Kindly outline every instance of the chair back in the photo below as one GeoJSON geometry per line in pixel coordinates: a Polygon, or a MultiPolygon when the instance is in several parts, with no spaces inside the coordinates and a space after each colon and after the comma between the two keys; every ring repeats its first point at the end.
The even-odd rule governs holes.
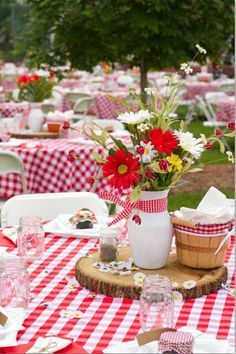
{"type": "Polygon", "coordinates": [[[80,92],[69,92],[65,95],[67,100],[72,101],[76,103],[79,99],[84,98],[91,98],[91,95],[86,93],[80,92]]]}
{"type": "Polygon", "coordinates": [[[226,93],[224,92],[217,91],[215,92],[207,92],[205,95],[205,100],[210,104],[217,104],[218,100],[223,98],[227,97],[226,93]]]}
{"type": "Polygon", "coordinates": [[[221,84],[223,85],[219,86],[219,90],[224,92],[226,93],[231,92],[235,92],[235,86],[232,82],[232,84],[221,84]]]}
{"type": "Polygon", "coordinates": [[[23,193],[27,193],[26,184],[26,182],[24,170],[24,166],[23,162],[21,158],[17,153],[9,151],[0,150],[0,174],[15,173],[19,174],[21,176],[23,191],[23,193]]]}
{"type": "Polygon", "coordinates": [[[85,97],[77,100],[73,108],[74,112],[77,113],[81,113],[85,115],[86,115],[89,109],[89,108],[93,102],[93,98],[91,97],[85,97]]]}
{"type": "Polygon", "coordinates": [[[1,223],[2,227],[17,225],[20,217],[28,215],[34,215],[41,216],[43,221],[51,220],[61,214],[72,214],[81,209],[82,208],[88,208],[94,212],[97,216],[101,215],[108,216],[108,208],[104,200],[100,199],[97,194],[89,192],[69,192],[67,193],[54,193],[34,194],[30,195],[28,194],[15,196],[7,200],[7,201],[3,206],[1,213],[1,223]]]}

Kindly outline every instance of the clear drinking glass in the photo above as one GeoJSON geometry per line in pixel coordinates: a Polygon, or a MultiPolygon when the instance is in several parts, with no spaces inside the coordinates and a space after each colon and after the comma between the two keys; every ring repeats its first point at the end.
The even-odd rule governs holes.
{"type": "Polygon", "coordinates": [[[172,287],[169,278],[157,275],[152,275],[145,277],[141,294],[140,299],[140,308],[139,312],[141,328],[145,331],[153,330],[155,329],[167,327],[173,327],[174,315],[174,310],[172,298],[172,287]]]}
{"type": "Polygon", "coordinates": [[[14,256],[5,256],[0,259],[0,306],[5,307],[21,307],[26,308],[28,304],[30,296],[30,281],[29,277],[24,260],[20,257],[14,256]]]}
{"type": "Polygon", "coordinates": [[[23,257],[27,260],[34,260],[43,256],[45,248],[44,237],[45,236],[44,231],[42,227],[42,221],[40,217],[36,216],[30,216],[25,216],[20,218],[19,227],[17,232],[18,240],[18,251],[19,255],[23,257]]]}

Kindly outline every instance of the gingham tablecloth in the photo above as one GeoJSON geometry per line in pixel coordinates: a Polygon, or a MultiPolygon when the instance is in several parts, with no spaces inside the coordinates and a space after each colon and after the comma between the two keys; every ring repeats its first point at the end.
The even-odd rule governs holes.
{"type": "Polygon", "coordinates": [[[228,98],[221,99],[217,102],[216,117],[218,121],[230,122],[231,121],[233,122],[235,119],[235,97],[226,97],[228,98]]]}
{"type": "Polygon", "coordinates": [[[204,97],[207,92],[213,92],[218,91],[218,83],[216,82],[209,83],[205,82],[192,82],[187,84],[187,92],[185,98],[186,99],[194,99],[196,95],[203,97],[204,97]]]}
{"type": "MultiPolygon", "coordinates": [[[[38,142],[39,146],[30,148],[21,146],[8,148],[2,145],[1,149],[14,151],[18,153],[23,160],[25,169],[27,189],[28,193],[47,193],[73,191],[88,191],[92,188],[86,181],[88,177],[92,177],[98,173],[98,164],[93,160],[92,153],[95,150],[101,153],[101,148],[91,144],[70,143],[65,139],[51,139],[33,140],[27,139],[26,143],[38,142]],[[81,157],[72,164],[67,161],[67,156],[70,150],[73,150],[81,157]]],[[[9,175],[0,175],[0,196],[5,198],[22,193],[22,187],[21,180],[19,175],[10,173],[9,175]]],[[[99,190],[106,187],[106,182],[103,181],[96,186],[99,190]]]]}
{"type": "Polygon", "coordinates": [[[20,103],[10,102],[6,102],[4,103],[0,103],[0,117],[6,118],[10,117],[14,117],[16,113],[22,113],[27,109],[29,108],[29,103],[20,103]]]}
{"type": "MultiPolygon", "coordinates": [[[[79,257],[83,256],[88,252],[96,250],[96,239],[77,239],[71,238],[67,239],[49,234],[46,238],[46,252],[44,258],[33,263],[28,268],[30,275],[33,298],[27,309],[27,317],[23,324],[26,329],[18,334],[19,344],[26,343],[40,336],[55,335],[69,337],[77,341],[90,353],[101,353],[105,347],[125,341],[133,340],[140,330],[139,315],[139,301],[122,298],[114,298],[92,293],[80,286],[72,292],[68,287],[66,277],[73,277],[75,264],[79,257]],[[81,319],[61,317],[60,310],[77,311],[82,311],[81,319]]],[[[209,295],[175,304],[175,311],[176,327],[188,326],[213,335],[219,339],[228,339],[233,346],[234,336],[234,302],[235,298],[223,289],[209,295]]],[[[228,281],[232,284],[234,280],[234,241],[232,236],[230,246],[227,252],[226,263],[229,272],[228,281]]]]}
{"type": "MultiPolygon", "coordinates": [[[[125,99],[128,95],[128,91],[108,92],[90,91],[85,91],[83,92],[88,93],[94,97],[94,102],[90,108],[88,114],[92,115],[96,115],[100,118],[107,119],[114,119],[118,116],[117,115],[116,111],[119,110],[119,111],[124,112],[128,110],[122,105],[108,98],[108,95],[111,95],[117,97],[121,99],[125,99]]],[[[73,109],[75,103],[67,99],[65,93],[63,93],[62,108],[63,112],[68,110],[73,109]]]]}

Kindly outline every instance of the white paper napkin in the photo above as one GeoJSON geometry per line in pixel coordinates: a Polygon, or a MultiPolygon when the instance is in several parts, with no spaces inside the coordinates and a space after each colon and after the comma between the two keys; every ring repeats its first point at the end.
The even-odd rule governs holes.
{"type": "Polygon", "coordinates": [[[16,338],[17,336],[18,331],[25,328],[22,325],[22,324],[26,316],[26,313],[24,308],[4,308],[0,307],[0,311],[6,316],[8,317],[7,321],[3,328],[0,328],[0,347],[11,346],[16,346],[17,344],[16,338]]]}
{"type": "Polygon", "coordinates": [[[224,223],[230,221],[234,218],[234,213],[232,208],[228,200],[224,194],[214,187],[212,186],[205,195],[201,201],[196,209],[181,207],[179,211],[175,211],[174,214],[176,217],[201,223],[206,224],[220,223],[224,223]]]}
{"type": "Polygon", "coordinates": [[[2,231],[3,235],[7,238],[11,240],[14,244],[17,244],[17,231],[18,227],[12,227],[8,228],[3,228],[2,231]]]}
{"type": "Polygon", "coordinates": [[[39,337],[34,344],[26,353],[53,353],[65,348],[73,341],[70,340],[57,337],[39,337]]]}

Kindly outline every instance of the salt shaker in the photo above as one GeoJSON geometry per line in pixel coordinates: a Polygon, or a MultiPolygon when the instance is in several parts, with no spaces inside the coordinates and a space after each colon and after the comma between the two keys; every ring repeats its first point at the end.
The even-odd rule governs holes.
{"type": "Polygon", "coordinates": [[[140,323],[143,330],[146,331],[167,327],[171,328],[174,323],[174,310],[172,298],[172,287],[169,278],[163,276],[155,275],[151,275],[144,278],[143,286],[140,298],[140,308],[139,312],[140,318],[140,323]]]}
{"type": "Polygon", "coordinates": [[[117,259],[118,251],[118,232],[119,231],[110,229],[106,228],[108,229],[102,229],[100,235],[99,244],[100,254],[100,258],[102,262],[111,262],[116,260],[117,259]]]}

